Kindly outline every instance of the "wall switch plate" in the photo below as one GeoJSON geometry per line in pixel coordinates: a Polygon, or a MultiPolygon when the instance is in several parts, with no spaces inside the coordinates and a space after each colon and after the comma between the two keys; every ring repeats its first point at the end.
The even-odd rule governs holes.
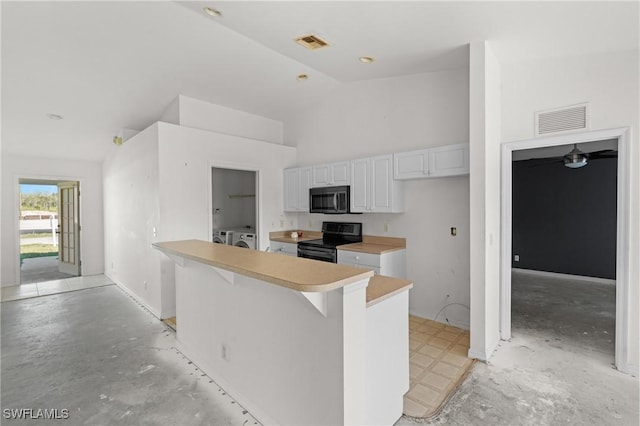
{"type": "Polygon", "coordinates": [[[450,231],[451,236],[456,236],[457,234],[457,229],[456,227],[452,227],[451,226],[450,231]]]}
{"type": "Polygon", "coordinates": [[[221,356],[223,360],[229,361],[229,349],[227,345],[226,344],[222,344],[221,347],[221,356]]]}
{"type": "Polygon", "coordinates": [[[280,220],[280,227],[283,228],[284,226],[284,220],[280,220]]]}
{"type": "Polygon", "coordinates": [[[514,254],[514,260],[515,262],[519,262],[520,260],[520,256],[516,254],[515,256],[514,254]]]}

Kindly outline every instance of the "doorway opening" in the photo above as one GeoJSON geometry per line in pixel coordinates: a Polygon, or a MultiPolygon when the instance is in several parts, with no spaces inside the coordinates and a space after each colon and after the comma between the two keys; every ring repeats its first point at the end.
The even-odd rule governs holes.
{"type": "Polygon", "coordinates": [[[20,285],[25,285],[80,276],[79,213],[79,182],[56,181],[35,179],[19,179],[19,221],[20,285]]]}
{"type": "Polygon", "coordinates": [[[588,356],[594,355],[608,364],[614,361],[615,316],[617,165],[617,139],[579,144],[514,151],[512,166],[512,265],[511,318],[513,335],[525,335],[551,342],[559,349],[576,348],[588,356]],[[571,152],[581,156],[585,163],[577,167],[566,167],[564,157],[571,152]]]}
{"type": "Polygon", "coordinates": [[[227,168],[211,167],[211,221],[213,232],[212,241],[223,244],[252,249],[259,249],[257,229],[258,218],[257,213],[258,209],[256,196],[257,188],[257,171],[242,170],[227,168]]]}
{"type": "MultiPolygon", "coordinates": [[[[612,261],[615,271],[612,276],[603,278],[596,276],[592,281],[597,285],[609,285],[608,290],[603,298],[609,298],[609,303],[615,306],[615,314],[612,323],[614,330],[604,329],[599,330],[606,340],[600,343],[608,344],[608,334],[613,332],[614,359],[616,368],[625,373],[634,374],[634,366],[628,359],[629,302],[628,297],[630,285],[628,275],[630,243],[629,238],[629,204],[630,196],[629,183],[630,159],[629,155],[630,133],[628,127],[605,130],[570,134],[506,143],[502,145],[502,186],[501,203],[502,207],[501,252],[500,337],[504,340],[510,339],[512,332],[512,296],[518,281],[526,280],[531,277],[524,277],[517,270],[515,275],[512,270],[513,264],[522,264],[524,260],[521,253],[514,252],[514,242],[521,236],[515,235],[514,222],[514,202],[513,195],[514,175],[512,163],[519,151],[550,147],[566,152],[566,145],[586,144],[592,142],[613,140],[617,145],[617,156],[615,160],[615,242],[615,254],[612,261]],[[520,256],[517,262],[515,256],[520,256]]],[[[566,263],[562,268],[574,268],[578,262],[571,262],[573,256],[577,256],[577,251],[569,251],[565,258],[557,259],[554,266],[559,272],[546,270],[535,278],[538,282],[547,280],[547,286],[559,285],[558,282],[548,282],[579,274],[574,270],[560,270],[560,263],[566,263]]],[[[568,283],[565,288],[585,285],[588,282],[568,283]]],[[[577,226],[573,226],[573,232],[588,232],[588,230],[577,226]]],[[[544,297],[544,288],[536,288],[535,292],[540,297],[544,297]]],[[[586,265],[587,267],[602,266],[603,262],[593,261],[598,265],[586,265]]],[[[549,247],[557,242],[550,236],[549,247]]],[[[556,295],[551,295],[551,301],[558,301],[556,295]]],[[[584,303],[574,298],[572,304],[584,303]]],[[[609,308],[604,309],[604,317],[608,315],[609,308]]],[[[605,147],[596,149],[599,151],[609,149],[605,147]]],[[[593,332],[592,328],[581,332],[593,332]]],[[[593,160],[590,165],[600,164],[593,160]]],[[[601,160],[601,163],[611,160],[601,160]]]]}

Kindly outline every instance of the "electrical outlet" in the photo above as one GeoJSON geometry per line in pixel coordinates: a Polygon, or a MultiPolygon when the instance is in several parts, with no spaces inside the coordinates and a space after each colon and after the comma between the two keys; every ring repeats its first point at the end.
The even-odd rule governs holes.
{"type": "Polygon", "coordinates": [[[313,223],[312,219],[309,219],[309,227],[311,228],[313,227],[313,223]]]}
{"type": "Polygon", "coordinates": [[[514,260],[515,262],[519,262],[520,260],[520,256],[516,254],[515,256],[514,254],[514,260]]]}
{"type": "Polygon", "coordinates": [[[390,224],[389,223],[385,223],[384,226],[384,232],[387,233],[388,233],[390,228],[390,224]]]}
{"type": "Polygon", "coordinates": [[[284,222],[285,224],[284,220],[280,220],[280,228],[283,228],[284,226],[284,222]]]}
{"type": "Polygon", "coordinates": [[[452,227],[451,226],[450,231],[451,236],[456,236],[457,234],[457,229],[456,227],[452,227]]]}

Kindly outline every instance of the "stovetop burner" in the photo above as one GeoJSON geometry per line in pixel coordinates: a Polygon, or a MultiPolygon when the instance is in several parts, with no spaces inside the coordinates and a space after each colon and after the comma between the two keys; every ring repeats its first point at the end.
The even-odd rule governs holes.
{"type": "Polygon", "coordinates": [[[308,258],[336,263],[337,261],[337,247],[344,244],[356,243],[362,241],[362,223],[330,222],[323,222],[322,230],[324,238],[298,242],[298,256],[308,258]]]}

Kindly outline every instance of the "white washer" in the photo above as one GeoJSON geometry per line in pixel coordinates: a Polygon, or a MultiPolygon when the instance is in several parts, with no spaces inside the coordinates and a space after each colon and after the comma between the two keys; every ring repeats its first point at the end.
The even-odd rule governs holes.
{"type": "Polygon", "coordinates": [[[225,230],[216,230],[213,234],[213,243],[232,245],[233,243],[233,231],[225,230]]]}
{"type": "Polygon", "coordinates": [[[239,247],[247,248],[256,250],[256,236],[254,233],[240,232],[234,232],[233,237],[233,245],[239,247]]]}

